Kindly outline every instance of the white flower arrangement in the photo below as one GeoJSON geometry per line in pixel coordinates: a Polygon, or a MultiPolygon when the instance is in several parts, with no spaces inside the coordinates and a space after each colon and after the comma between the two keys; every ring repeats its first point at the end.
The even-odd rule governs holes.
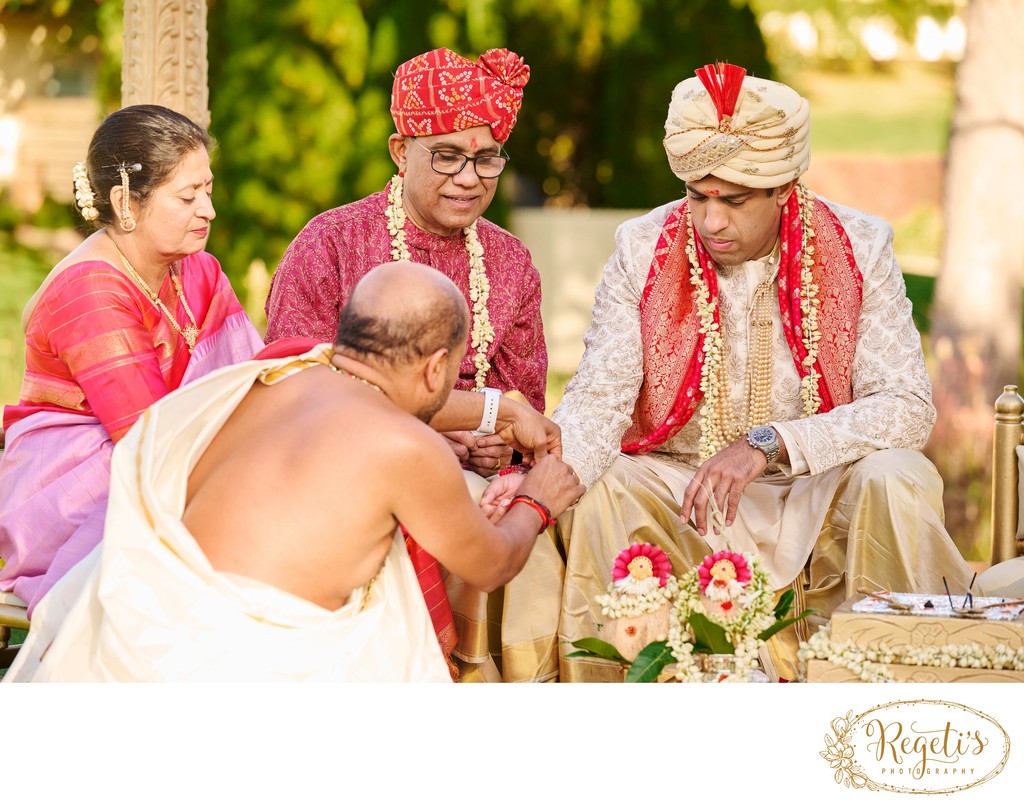
{"type": "Polygon", "coordinates": [[[596,596],[595,600],[602,608],[602,615],[612,619],[637,617],[656,612],[660,607],[673,601],[678,591],[678,581],[671,575],[665,585],[660,586],[657,578],[649,578],[637,583],[632,582],[625,587],[617,587],[620,583],[615,581],[607,594],[596,596]]]}
{"type": "Polygon", "coordinates": [[[750,682],[762,644],[772,635],[805,615],[786,619],[796,593],[787,590],[776,605],[766,569],[758,555],[724,550],[705,557],[701,564],[677,580],[672,574],[668,556],[654,545],[635,543],[616,557],[608,590],[594,599],[610,622],[601,627],[601,638],[587,638],[571,643],[577,650],[567,656],[609,659],[627,667],[626,682],[645,682],[657,679],[667,667],[676,681],[699,682],[709,678],[703,661],[722,657],[729,661],[729,671],[710,675],[718,682],[750,682]]]}
{"type": "Polygon", "coordinates": [[[675,679],[688,682],[702,682],[704,673],[694,649],[711,646],[712,652],[717,650],[713,640],[708,636],[714,631],[708,624],[719,628],[723,636],[716,642],[732,646],[735,663],[734,673],[723,679],[743,682],[749,679],[762,644],[759,637],[777,622],[773,591],[768,582],[768,576],[759,557],[752,553],[740,554],[725,550],[706,557],[700,566],[683,576],[679,583],[679,591],[670,615],[668,645],[678,663],[675,679]]]}
{"type": "Polygon", "coordinates": [[[95,194],[90,183],[86,166],[84,162],[78,161],[73,168],[73,179],[75,199],[82,216],[87,221],[93,221],[99,218],[99,213],[95,205],[95,194]]]}
{"type": "Polygon", "coordinates": [[[811,212],[813,207],[814,195],[801,182],[796,187],[802,224],[801,265],[801,280],[800,301],[802,317],[802,340],[807,353],[802,363],[808,368],[808,373],[801,381],[801,394],[804,418],[817,413],[821,405],[818,382],[820,376],[813,365],[817,360],[818,350],[821,334],[818,319],[820,304],[818,297],[818,288],[813,279],[813,254],[814,250],[812,242],[814,235],[811,212]]]}
{"type": "Polygon", "coordinates": [[[859,648],[853,642],[833,642],[827,629],[821,629],[801,645],[798,654],[801,678],[806,679],[807,664],[814,659],[824,660],[853,672],[863,682],[894,682],[887,665],[902,665],[930,667],[1024,671],[1024,647],[1014,649],[1005,644],[988,645],[976,644],[949,644],[938,646],[903,645],[894,650],[883,643],[874,648],[859,648]]]}

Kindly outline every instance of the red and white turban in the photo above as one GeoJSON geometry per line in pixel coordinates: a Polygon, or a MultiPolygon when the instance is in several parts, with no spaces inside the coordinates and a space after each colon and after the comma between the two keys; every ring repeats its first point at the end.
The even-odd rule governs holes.
{"type": "Polygon", "coordinates": [[[685,182],[692,182],[709,175],[747,187],[772,189],[798,177],[807,169],[810,159],[810,118],[808,102],[790,87],[773,81],[748,76],[743,68],[721,63],[706,66],[696,71],[697,77],[686,80],[677,85],[673,93],[665,126],[664,146],[673,172],[685,182]]]}
{"type": "Polygon", "coordinates": [[[530,70],[521,57],[505,49],[489,49],[475,63],[445,48],[440,48],[411,59],[400,66],[396,72],[391,99],[391,111],[398,133],[409,137],[451,133],[483,125],[490,126],[495,140],[504,144],[515,124],[523,96],[523,88],[530,78],[530,70]]]}

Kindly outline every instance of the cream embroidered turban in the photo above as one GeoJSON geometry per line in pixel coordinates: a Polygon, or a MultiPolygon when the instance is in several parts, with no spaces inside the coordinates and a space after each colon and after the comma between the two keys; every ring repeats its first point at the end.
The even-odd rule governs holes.
{"type": "Polygon", "coordinates": [[[672,171],[685,182],[691,182],[711,174],[726,181],[753,188],[774,188],[798,177],[808,168],[810,157],[809,131],[810,119],[808,102],[788,86],[769,80],[746,76],[743,68],[721,63],[696,70],[697,78],[686,79],[674,88],[665,127],[664,144],[672,171]]]}

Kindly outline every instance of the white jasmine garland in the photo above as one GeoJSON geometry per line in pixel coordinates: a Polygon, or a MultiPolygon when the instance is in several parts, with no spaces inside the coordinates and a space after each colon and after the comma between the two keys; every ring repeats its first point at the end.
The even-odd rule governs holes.
{"type": "MultiPolygon", "coordinates": [[[[486,386],[486,377],[491,365],[487,358],[487,351],[495,336],[487,307],[490,288],[483,259],[484,251],[477,234],[476,220],[463,230],[470,268],[469,285],[473,323],[471,331],[471,346],[475,349],[474,362],[476,370],[475,389],[479,390],[486,386]]],[[[390,184],[386,214],[392,249],[391,258],[397,261],[410,261],[411,257],[404,231],[407,216],[402,201],[404,179],[401,175],[394,175],[390,184]]]]}
{"type": "Polygon", "coordinates": [[[894,682],[887,665],[905,665],[927,667],[960,668],[1024,671],[1024,646],[1014,649],[1005,644],[988,645],[976,644],[949,644],[937,646],[902,645],[895,649],[882,643],[875,647],[864,649],[856,646],[852,641],[840,642],[832,641],[828,629],[821,629],[801,645],[798,654],[801,678],[806,679],[807,664],[814,659],[825,660],[850,671],[866,682],[894,682]]]}
{"type": "Polygon", "coordinates": [[[801,381],[801,399],[803,403],[803,413],[805,417],[813,415],[818,412],[821,402],[818,386],[819,375],[814,366],[818,353],[818,347],[821,337],[818,319],[819,302],[818,295],[818,287],[813,280],[813,242],[814,233],[811,214],[814,196],[802,183],[798,183],[795,192],[798,198],[802,227],[801,260],[801,286],[800,301],[802,316],[802,340],[807,353],[802,363],[808,368],[808,373],[801,381]]]}
{"type": "Polygon", "coordinates": [[[87,169],[84,162],[78,161],[73,168],[73,179],[75,200],[82,216],[87,221],[94,221],[99,217],[99,213],[95,206],[95,195],[88,177],[87,169]]]}
{"type": "Polygon", "coordinates": [[[602,614],[610,619],[625,618],[632,618],[655,612],[665,603],[670,603],[675,599],[678,592],[678,581],[670,575],[664,587],[657,586],[658,580],[654,578],[643,580],[647,582],[654,582],[655,586],[639,588],[632,592],[616,588],[614,582],[607,593],[596,596],[594,600],[602,609],[602,614]]]}
{"type": "MultiPolygon", "coordinates": [[[[700,416],[701,433],[699,451],[700,461],[706,460],[728,445],[729,426],[722,423],[720,401],[730,393],[722,384],[721,364],[725,362],[720,324],[714,320],[718,307],[717,298],[713,300],[697,252],[691,214],[688,206],[686,214],[686,253],[690,266],[690,278],[695,294],[694,298],[700,322],[699,333],[703,335],[700,389],[703,394],[700,416]]],[[[800,296],[802,341],[807,354],[803,362],[809,372],[801,381],[801,397],[804,417],[816,414],[822,404],[817,386],[820,375],[815,369],[821,335],[818,318],[819,307],[818,287],[813,281],[813,236],[812,215],[814,196],[802,183],[797,183],[796,190],[802,226],[802,236],[800,248],[801,273],[800,296]]]]}
{"type": "Polygon", "coordinates": [[[714,602],[701,592],[699,572],[695,568],[679,579],[678,590],[670,616],[668,644],[678,664],[675,679],[687,682],[701,681],[703,674],[698,660],[693,653],[694,636],[688,620],[695,613],[702,614],[725,629],[727,638],[735,646],[736,674],[727,679],[737,681],[748,681],[762,644],[757,637],[774,623],[774,594],[769,585],[767,574],[758,555],[745,553],[752,577],[735,600],[736,605],[733,616],[729,617],[721,612],[718,602],[714,602]]]}

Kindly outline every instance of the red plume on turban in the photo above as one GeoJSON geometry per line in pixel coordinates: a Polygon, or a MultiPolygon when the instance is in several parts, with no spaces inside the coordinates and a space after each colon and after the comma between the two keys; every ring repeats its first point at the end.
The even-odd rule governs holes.
{"type": "Polygon", "coordinates": [[[735,112],[736,105],[746,73],[746,69],[731,64],[719,62],[713,65],[707,65],[695,71],[695,73],[707,90],[717,111],[719,124],[725,119],[731,119],[735,112]]]}
{"type": "Polygon", "coordinates": [[[449,133],[484,125],[490,126],[495,140],[504,144],[515,124],[523,95],[523,88],[530,78],[530,70],[521,57],[505,49],[489,49],[475,63],[445,48],[440,48],[411,59],[397,69],[393,86],[391,111],[398,132],[406,137],[449,133]]]}

